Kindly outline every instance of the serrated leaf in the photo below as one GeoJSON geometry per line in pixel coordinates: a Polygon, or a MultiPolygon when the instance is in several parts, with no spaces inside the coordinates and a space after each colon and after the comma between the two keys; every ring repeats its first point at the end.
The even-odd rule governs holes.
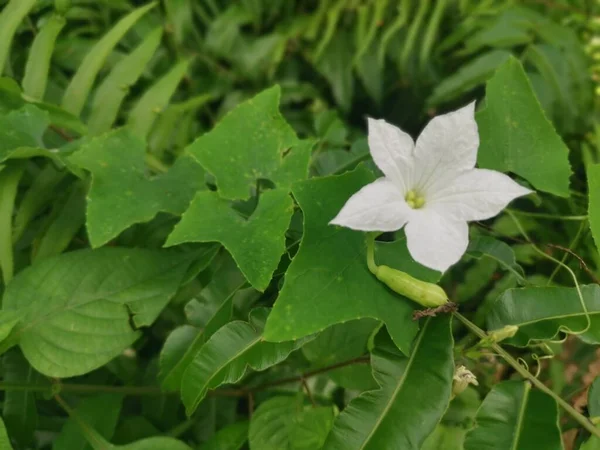
{"type": "Polygon", "coordinates": [[[95,92],[88,122],[90,134],[97,135],[109,130],[116,119],[123,100],[129,92],[129,88],[138,80],[161,42],[163,28],[159,27],[149,33],[136,49],[116,64],[109,74],[95,92]]]}
{"type": "MultiPolygon", "coordinates": [[[[570,332],[576,332],[584,330],[588,323],[579,297],[576,288],[556,287],[530,287],[518,289],[510,289],[504,292],[493,305],[486,318],[488,329],[493,330],[499,329],[507,325],[518,325],[519,329],[516,335],[504,342],[519,346],[527,346],[531,341],[552,339],[561,331],[570,332]]],[[[596,285],[581,286],[582,296],[588,311],[590,320],[590,328],[584,333],[576,336],[591,344],[600,344],[600,286],[596,285]]]]}
{"type": "Polygon", "coordinates": [[[257,290],[264,291],[268,286],[281,257],[285,250],[285,234],[290,222],[293,211],[293,202],[286,190],[279,189],[267,191],[261,194],[256,209],[247,220],[231,208],[230,202],[219,197],[217,193],[208,191],[197,194],[173,231],[169,236],[165,245],[170,246],[186,242],[220,242],[230,253],[247,279],[257,290]]]}
{"type": "Polygon", "coordinates": [[[589,198],[588,210],[590,226],[597,248],[600,249],[600,164],[593,164],[587,167],[588,188],[589,198]]]}
{"type": "Polygon", "coordinates": [[[140,334],[130,326],[130,319],[136,327],[150,325],[175,293],[193,258],[190,254],[140,249],[105,248],[97,250],[81,250],[46,259],[20,272],[9,284],[4,294],[2,308],[6,311],[19,311],[23,317],[3,344],[3,350],[18,343],[32,366],[45,375],[61,378],[84,374],[107,363],[135,341],[140,334]]]}
{"type": "Polygon", "coordinates": [[[151,178],[147,176],[144,160],[145,154],[145,143],[124,128],[91,139],[84,143],[81,148],[69,158],[70,162],[89,171],[92,175],[92,183],[87,200],[87,229],[92,247],[101,247],[131,225],[151,220],[159,212],[166,212],[177,215],[183,213],[196,192],[204,188],[204,171],[191,157],[185,156],[179,157],[168,172],[151,178]]]}
{"type": "MultiPolygon", "coordinates": [[[[285,341],[315,333],[337,323],[368,317],[384,321],[396,345],[407,355],[418,327],[412,319],[414,303],[394,293],[376,279],[369,271],[366,264],[365,233],[328,225],[351,195],[375,179],[374,175],[363,166],[353,171],[343,175],[309,180],[293,186],[293,194],[304,213],[304,235],[298,251],[286,273],[284,284],[265,328],[265,339],[272,341],[285,341]]],[[[440,274],[423,267],[410,258],[404,239],[391,243],[383,243],[377,246],[377,260],[426,281],[435,281],[440,274]]]]}
{"type": "Polygon", "coordinates": [[[4,422],[4,421],[0,416],[0,450],[13,450],[13,448],[8,437],[6,429],[4,422]]]}
{"type": "Polygon", "coordinates": [[[485,398],[476,416],[476,426],[466,435],[464,450],[501,449],[528,450],[536,448],[547,450],[563,450],[560,429],[558,425],[558,408],[556,402],[549,396],[541,391],[533,390],[528,382],[520,381],[507,381],[494,385],[491,392],[485,398]]]}
{"type": "MultiPolygon", "coordinates": [[[[83,399],[76,409],[76,413],[90,426],[94,428],[98,433],[106,439],[110,440],[115,430],[121,409],[123,396],[118,394],[99,394],[94,396],[83,399]]],[[[88,443],[86,438],[79,425],[73,418],[70,418],[60,431],[60,433],[53,442],[52,450],[88,450],[92,448],[88,443]]]]}
{"type": "Polygon", "coordinates": [[[240,421],[227,426],[218,431],[217,433],[200,447],[200,450],[239,450],[248,439],[248,433],[249,423],[246,421],[240,421]]]}
{"type": "Polygon", "coordinates": [[[291,397],[274,397],[262,403],[252,415],[249,432],[250,450],[310,450],[322,448],[323,444],[332,425],[334,417],[334,411],[331,406],[311,407],[304,407],[298,400],[291,397]]]}
{"type": "Polygon", "coordinates": [[[273,343],[265,342],[262,336],[263,328],[269,312],[268,308],[257,308],[251,312],[248,323],[240,321],[236,321],[229,323],[213,334],[211,338],[203,346],[185,372],[181,383],[181,396],[188,415],[192,414],[209,390],[214,389],[223,384],[236,383],[244,376],[248,368],[258,371],[264,370],[286,359],[290,353],[303,345],[306,340],[293,341],[282,343],[273,343]]]}
{"type": "Polygon", "coordinates": [[[526,74],[520,62],[512,57],[501,66],[487,84],[485,107],[476,114],[480,138],[480,146],[478,152],[478,162],[480,167],[502,171],[511,171],[528,180],[536,189],[565,197],[569,196],[569,179],[571,172],[568,156],[568,149],[555,130],[552,124],[546,117],[532,89],[526,74]]]}
{"type": "Polygon", "coordinates": [[[279,112],[280,88],[276,86],[262,92],[253,98],[243,103],[227,114],[215,128],[197,139],[188,149],[204,168],[215,176],[220,196],[227,199],[249,199],[251,190],[259,179],[271,180],[279,188],[289,188],[293,182],[305,179],[308,173],[308,166],[312,142],[298,140],[294,131],[287,123],[279,112]]]}
{"type": "Polygon", "coordinates": [[[86,55],[66,89],[63,96],[61,105],[63,109],[77,116],[79,116],[84,106],[95,79],[109,55],[116,45],[127,32],[143,15],[156,6],[157,2],[153,2],[136,9],[123,18],[100,39],[86,55]]]}
{"type": "Polygon", "coordinates": [[[396,347],[386,334],[381,332],[377,335],[375,348],[372,354],[373,375],[381,388],[362,394],[351,402],[337,418],[324,446],[328,450],[376,450],[387,448],[393,443],[393,448],[405,450],[419,450],[427,437],[434,429],[446,411],[450,397],[454,370],[453,347],[450,316],[427,319],[413,345],[410,356],[404,356],[396,347]]]}

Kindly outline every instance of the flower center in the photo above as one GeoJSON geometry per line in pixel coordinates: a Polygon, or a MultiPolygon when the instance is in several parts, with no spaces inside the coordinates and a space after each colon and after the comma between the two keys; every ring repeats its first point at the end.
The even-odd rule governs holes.
{"type": "Polygon", "coordinates": [[[425,202],[425,201],[424,197],[417,193],[413,190],[411,190],[406,194],[405,199],[408,205],[413,209],[419,209],[424,206],[425,202]]]}

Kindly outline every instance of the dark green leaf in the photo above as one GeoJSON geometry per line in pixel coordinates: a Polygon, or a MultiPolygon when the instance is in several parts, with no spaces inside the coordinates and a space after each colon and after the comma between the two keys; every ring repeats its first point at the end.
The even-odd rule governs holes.
{"type": "Polygon", "coordinates": [[[500,449],[528,450],[537,448],[546,450],[563,450],[560,429],[558,425],[558,408],[556,402],[549,396],[541,391],[533,390],[528,382],[518,381],[507,381],[500,384],[496,384],[484,400],[477,414],[475,428],[468,433],[465,442],[465,450],[500,449]]]}
{"type": "Polygon", "coordinates": [[[600,249],[600,164],[592,164],[587,169],[589,200],[588,210],[590,226],[597,248],[600,249]]]}
{"type": "Polygon", "coordinates": [[[427,437],[434,429],[444,414],[450,398],[454,370],[453,351],[453,340],[450,325],[450,316],[426,319],[420,333],[414,343],[410,356],[404,356],[384,333],[378,334],[372,357],[373,375],[381,388],[364,393],[350,403],[337,418],[324,446],[328,450],[351,450],[355,449],[376,450],[387,448],[393,443],[394,448],[405,450],[419,450],[427,437]]]}
{"type": "Polygon", "coordinates": [[[248,439],[248,433],[249,423],[246,421],[240,421],[225,427],[220,430],[210,439],[200,447],[200,450],[239,450],[248,439]]]}
{"type": "Polygon", "coordinates": [[[0,450],[13,450],[13,448],[8,437],[6,429],[4,422],[4,421],[0,416],[0,450]]]}

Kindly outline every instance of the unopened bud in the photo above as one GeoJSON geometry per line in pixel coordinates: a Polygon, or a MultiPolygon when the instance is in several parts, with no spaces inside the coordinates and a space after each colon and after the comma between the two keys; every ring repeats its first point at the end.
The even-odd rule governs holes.
{"type": "Polygon", "coordinates": [[[461,365],[456,368],[454,373],[453,380],[452,393],[453,397],[460,394],[471,384],[478,386],[478,382],[475,375],[464,366],[461,365]]]}
{"type": "Polygon", "coordinates": [[[497,343],[509,338],[513,337],[518,331],[519,327],[515,325],[507,325],[502,328],[488,333],[489,340],[493,343],[497,343]]]}

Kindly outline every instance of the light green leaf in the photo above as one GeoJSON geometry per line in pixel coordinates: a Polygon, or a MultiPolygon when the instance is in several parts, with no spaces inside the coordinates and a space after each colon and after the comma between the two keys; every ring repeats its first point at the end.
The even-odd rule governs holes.
{"type": "Polygon", "coordinates": [[[18,343],[32,366],[45,375],[62,378],[83,374],[103,365],[119,354],[136,340],[139,334],[130,324],[131,319],[136,327],[147,326],[152,323],[176,291],[195,255],[164,251],[154,251],[142,249],[105,248],[97,250],[81,250],[46,259],[31,266],[18,274],[7,287],[3,299],[3,311],[21,311],[22,319],[2,346],[3,350],[18,343]]]}
{"type": "Polygon", "coordinates": [[[600,377],[597,376],[594,380],[590,387],[588,391],[588,401],[587,408],[591,419],[596,424],[600,417],[600,377]]]}
{"type": "Polygon", "coordinates": [[[477,257],[485,256],[497,262],[502,267],[516,276],[520,283],[525,283],[523,268],[517,263],[514,251],[509,245],[501,241],[488,236],[478,235],[471,239],[467,250],[468,254],[477,257]]]}
{"type": "MultiPolygon", "coordinates": [[[[532,287],[519,289],[510,289],[504,292],[493,305],[486,318],[488,329],[493,330],[500,329],[507,325],[516,325],[520,327],[516,335],[504,342],[519,346],[527,346],[531,341],[552,339],[561,331],[568,332],[575,332],[585,330],[587,322],[576,288],[556,287],[532,287]]],[[[581,286],[582,295],[590,317],[591,326],[585,333],[576,335],[592,345],[600,343],[600,286],[596,285],[581,286]]]]}
{"type": "Polygon", "coordinates": [[[0,15],[0,76],[4,71],[8,57],[15,32],[25,17],[36,3],[36,0],[10,0],[7,6],[5,6],[0,15]]]}
{"type": "Polygon", "coordinates": [[[435,106],[448,101],[452,100],[482,84],[488,80],[497,68],[507,61],[510,56],[510,52],[502,50],[493,50],[476,58],[459,68],[456,73],[441,81],[435,88],[432,95],[428,98],[428,104],[435,106]]]}
{"type": "Polygon", "coordinates": [[[181,383],[181,395],[188,415],[192,414],[209,390],[214,389],[223,384],[236,383],[244,376],[248,368],[258,371],[264,370],[286,359],[290,353],[303,345],[306,340],[291,341],[279,344],[266,342],[262,339],[262,334],[269,310],[265,308],[257,308],[251,312],[248,323],[240,321],[231,322],[215,332],[200,350],[185,372],[181,383]]]}
{"type": "Polygon", "coordinates": [[[571,172],[568,157],[568,149],[556,132],[552,124],[546,117],[532,89],[526,74],[520,62],[512,57],[501,66],[487,84],[485,108],[476,114],[481,141],[478,153],[478,163],[483,168],[513,172],[528,180],[536,189],[565,197],[569,196],[569,179],[571,172]]]}
{"type": "Polygon", "coordinates": [[[180,62],[176,65],[144,93],[129,113],[128,126],[136,136],[143,138],[147,137],[152,128],[158,114],[168,105],[170,100],[187,71],[191,60],[185,60],[180,62]]]}
{"type": "Polygon", "coordinates": [[[162,28],[158,27],[149,33],[136,49],[116,64],[109,74],[98,88],[95,93],[88,121],[88,125],[90,134],[97,135],[109,130],[116,119],[123,100],[127,95],[131,86],[139,79],[160,43],[162,36],[162,28]]]}
{"type": "Polygon", "coordinates": [[[420,450],[463,450],[463,445],[464,437],[466,432],[464,428],[461,427],[438,424],[432,434],[428,436],[420,450]]]}
{"type": "MultiPolygon", "coordinates": [[[[115,430],[121,409],[121,405],[123,399],[122,395],[110,394],[99,394],[94,396],[83,399],[76,409],[77,414],[90,426],[94,428],[98,433],[106,439],[110,440],[115,430]]],[[[85,436],[77,422],[71,417],[63,427],[53,443],[52,450],[88,450],[92,448],[88,443],[85,436]]]]}
{"type": "Polygon", "coordinates": [[[3,419],[0,416],[0,450],[13,450],[13,448],[10,442],[3,419]]]}
{"type": "Polygon", "coordinates": [[[453,340],[451,332],[450,316],[427,319],[413,345],[410,356],[404,356],[383,331],[377,335],[375,348],[372,354],[373,375],[380,386],[378,390],[369,391],[362,394],[351,402],[337,418],[324,446],[328,450],[376,450],[388,448],[390,443],[394,443],[394,448],[405,450],[419,450],[427,437],[434,429],[446,411],[450,398],[454,370],[453,351],[453,340]]]}
{"type": "Polygon", "coordinates": [[[319,407],[303,406],[302,401],[292,397],[274,397],[262,403],[252,416],[249,431],[250,450],[312,450],[322,448],[323,444],[332,425],[334,417],[334,409],[330,406],[323,406],[319,407]]]}
{"type": "MultiPolygon", "coordinates": [[[[298,251],[286,273],[285,282],[269,318],[265,331],[265,339],[272,341],[283,341],[295,339],[320,331],[334,324],[367,317],[378,319],[385,322],[394,341],[403,352],[410,353],[411,343],[418,329],[417,323],[412,320],[413,302],[394,293],[376,279],[369,271],[366,264],[365,233],[328,225],[351,195],[376,178],[363,166],[343,175],[309,180],[293,186],[293,194],[304,213],[304,235],[298,251]]],[[[440,274],[424,268],[410,258],[404,239],[392,243],[380,244],[377,249],[377,260],[426,281],[435,281],[440,274]]]]}
{"type": "Polygon", "coordinates": [[[221,242],[231,254],[241,270],[252,286],[261,291],[266,289],[285,249],[285,233],[289,225],[293,210],[293,201],[284,189],[268,190],[261,194],[257,208],[249,218],[245,219],[231,207],[229,202],[220,198],[216,193],[208,191],[198,193],[167,240],[166,247],[186,242],[221,242]]]}
{"type": "Polygon", "coordinates": [[[580,450],[600,450],[600,440],[599,438],[595,436],[591,436],[588,441],[587,440],[584,444],[583,443],[579,449],[580,450]]]}
{"type": "MultiPolygon", "coordinates": [[[[168,437],[151,437],[123,446],[112,446],[107,450],[192,450],[190,447],[181,441],[168,437]]],[[[105,448],[98,448],[97,450],[102,450],[105,448]]]]}
{"type": "Polygon", "coordinates": [[[529,450],[537,448],[547,450],[563,450],[560,429],[558,425],[558,408],[556,402],[549,396],[541,391],[533,390],[528,382],[520,381],[506,381],[494,386],[483,402],[476,416],[476,426],[466,435],[464,450],[499,449],[529,450]]]}
{"type": "Polygon", "coordinates": [[[597,248],[600,249],[600,164],[593,164],[588,166],[587,170],[589,201],[588,210],[590,226],[597,248]]]}
{"type": "Polygon", "coordinates": [[[305,179],[308,173],[308,166],[312,142],[300,141],[279,112],[280,88],[277,86],[266,90],[240,105],[226,115],[214,129],[197,139],[188,150],[200,163],[208,171],[215,176],[220,196],[227,199],[248,199],[258,179],[266,179],[272,181],[279,188],[289,188],[293,182],[305,179]]]}
{"type": "Polygon", "coordinates": [[[38,100],[43,100],[46,88],[50,63],[56,39],[66,23],[65,17],[54,13],[43,25],[33,41],[26,64],[24,77],[22,82],[24,94],[33,99],[38,100]]]}
{"type": "Polygon", "coordinates": [[[131,225],[151,220],[158,212],[166,212],[177,215],[183,213],[196,192],[204,187],[204,170],[189,156],[180,156],[167,173],[151,178],[146,175],[144,142],[130,133],[125,127],[89,140],[75,153],[68,160],[74,164],[91,172],[92,182],[87,201],[87,230],[93,247],[102,246],[131,225]]]}
{"type": "Polygon", "coordinates": [[[63,109],[77,116],[79,116],[84,106],[95,79],[109,55],[121,39],[127,32],[143,15],[156,6],[157,2],[153,2],[136,9],[124,17],[97,42],[85,57],[67,87],[63,96],[61,105],[63,109]]]}
{"type": "Polygon", "coordinates": [[[218,431],[217,433],[200,447],[200,450],[239,450],[248,439],[248,433],[249,423],[246,421],[240,421],[227,426],[218,431]]]}
{"type": "Polygon", "coordinates": [[[27,105],[19,109],[12,111],[7,114],[0,117],[0,161],[6,160],[9,156],[11,151],[21,147],[44,147],[43,138],[44,133],[50,124],[49,114],[31,105],[27,105]]]}

